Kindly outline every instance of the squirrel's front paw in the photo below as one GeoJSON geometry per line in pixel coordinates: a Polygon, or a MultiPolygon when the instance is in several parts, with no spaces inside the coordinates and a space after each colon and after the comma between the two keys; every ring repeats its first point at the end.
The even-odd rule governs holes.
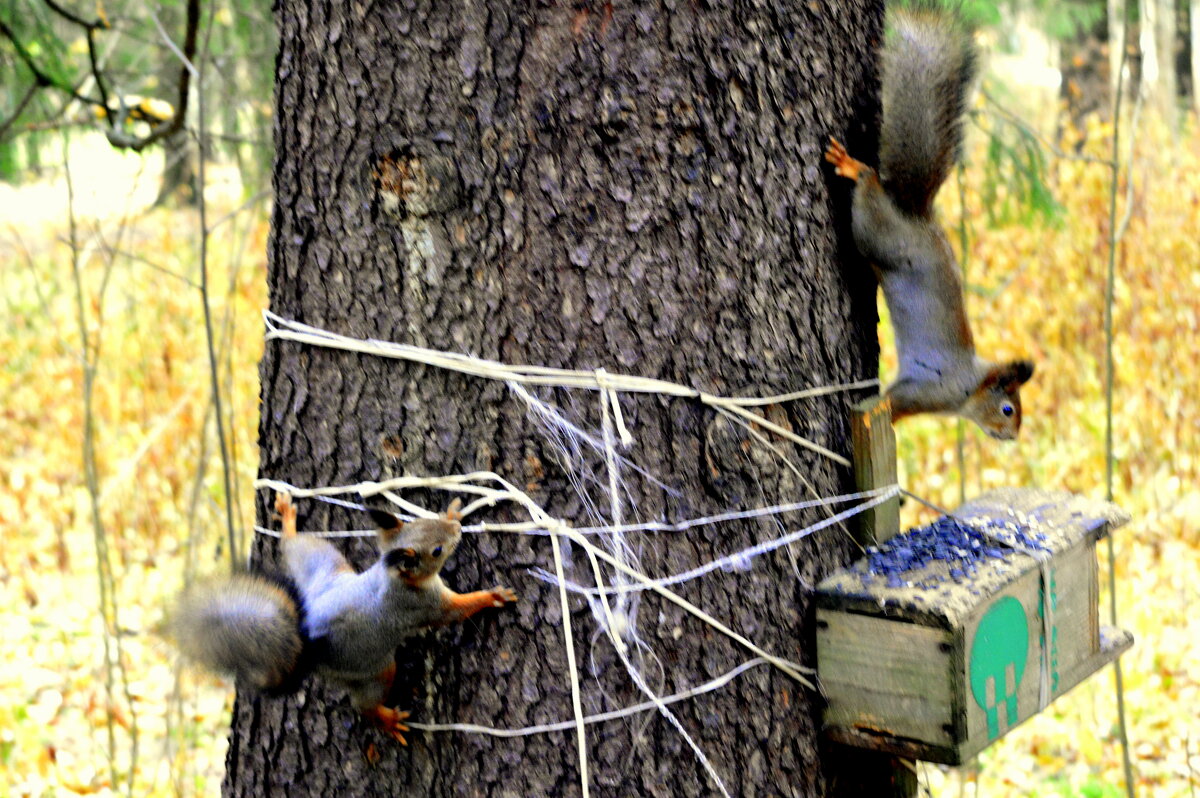
{"type": "Polygon", "coordinates": [[[506,587],[499,586],[492,588],[490,592],[493,600],[493,606],[500,607],[507,603],[512,603],[517,601],[518,597],[516,593],[511,589],[506,587]]]}
{"type": "Polygon", "coordinates": [[[857,181],[863,164],[850,156],[844,146],[838,141],[831,137],[830,144],[825,153],[825,160],[834,165],[836,175],[857,181]]]}
{"type": "Polygon", "coordinates": [[[409,716],[409,712],[382,706],[378,706],[366,713],[379,729],[390,736],[402,745],[408,745],[402,733],[411,730],[404,722],[409,716]]]}

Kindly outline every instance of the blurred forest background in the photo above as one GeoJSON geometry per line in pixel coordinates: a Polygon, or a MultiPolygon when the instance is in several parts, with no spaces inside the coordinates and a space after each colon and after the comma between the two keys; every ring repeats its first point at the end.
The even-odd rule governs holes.
{"type": "MultiPolygon", "coordinates": [[[[274,26],[268,2],[5,0],[0,6],[0,363],[0,531],[0,620],[8,649],[0,664],[0,795],[212,795],[220,790],[232,689],[212,677],[180,670],[161,631],[165,605],[186,578],[244,561],[252,509],[270,188],[274,26]]],[[[1200,288],[1200,0],[967,2],[989,65],[971,116],[966,165],[940,196],[941,215],[961,255],[979,347],[999,357],[1030,354],[1039,370],[1025,392],[1026,422],[1019,444],[1003,446],[954,421],[918,418],[898,429],[902,483],[944,506],[997,485],[1032,484],[1112,497],[1135,518],[1115,538],[1116,613],[1138,642],[1122,660],[1130,761],[1136,795],[1195,796],[1200,778],[1200,412],[1196,405],[1200,288]],[[1112,330],[1111,450],[1108,441],[1108,330],[1112,330]]],[[[1111,668],[1060,700],[961,770],[919,764],[923,795],[1126,796],[1115,687],[1111,668]]],[[[884,379],[894,366],[885,308],[880,308],[884,379]]],[[[928,511],[909,505],[905,522],[929,521],[928,511]]]]}

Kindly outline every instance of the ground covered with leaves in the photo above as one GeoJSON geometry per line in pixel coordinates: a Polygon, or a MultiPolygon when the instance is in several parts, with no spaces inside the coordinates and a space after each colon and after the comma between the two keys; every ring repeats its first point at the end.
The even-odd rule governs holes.
{"type": "MultiPolygon", "coordinates": [[[[15,796],[87,794],[212,795],[219,791],[232,690],[216,679],[179,670],[161,630],[165,606],[186,575],[229,566],[225,506],[243,530],[251,525],[265,265],[267,206],[248,199],[226,170],[215,170],[208,193],[207,288],[216,345],[211,360],[206,339],[196,210],[145,210],[156,189],[156,172],[90,142],[71,152],[74,217],[68,211],[68,184],[62,179],[0,190],[0,252],[4,321],[0,329],[0,440],[4,441],[0,499],[0,615],[9,649],[0,663],[0,783],[15,796]],[[216,440],[211,376],[214,363],[223,394],[232,505],[216,440]]],[[[1131,191],[1120,185],[1117,221],[1130,214],[1118,259],[1115,298],[1114,497],[1135,519],[1114,537],[1119,624],[1134,631],[1138,643],[1122,660],[1132,759],[1140,795],[1191,796],[1200,784],[1200,620],[1200,411],[1195,353],[1200,317],[1200,135],[1178,142],[1146,135],[1133,162],[1131,191]]],[[[1023,391],[1025,425],[1018,445],[1001,445],[943,419],[906,420],[899,428],[901,479],[911,490],[943,506],[997,485],[1040,485],[1103,497],[1105,488],[1104,296],[1109,220],[1109,170],[1101,163],[1052,157],[1047,177],[1061,209],[1057,214],[984,222],[1006,199],[979,167],[965,172],[968,302],[981,352],[996,358],[1029,354],[1037,361],[1036,377],[1023,391]]],[[[918,765],[922,783],[933,795],[1100,796],[1124,795],[1112,669],[1091,679],[982,754],[976,766],[957,770],[918,765]]],[[[1106,159],[1111,131],[1096,122],[1062,146],[1106,159]]],[[[958,230],[960,199],[952,183],[941,203],[947,228],[958,230]]],[[[892,367],[886,314],[881,326],[885,376],[892,367]]],[[[910,503],[905,522],[926,523],[934,514],[910,503]]]]}

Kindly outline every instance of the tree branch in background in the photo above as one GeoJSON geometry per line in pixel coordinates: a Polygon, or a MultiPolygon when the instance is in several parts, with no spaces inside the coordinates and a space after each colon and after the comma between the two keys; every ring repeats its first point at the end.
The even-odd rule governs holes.
{"type": "MultiPolygon", "coordinates": [[[[1028,123],[1016,114],[1006,108],[989,92],[982,90],[982,95],[994,115],[1018,129],[1060,160],[1099,164],[1112,168],[1113,160],[1082,154],[1065,152],[1055,144],[1047,139],[1028,123]]],[[[976,121],[973,113],[969,119],[976,121]]]]}
{"type": "MultiPolygon", "coordinates": [[[[187,0],[184,44],[181,52],[175,50],[182,60],[178,85],[178,97],[173,118],[169,123],[155,127],[147,136],[127,144],[120,144],[114,141],[110,132],[109,139],[116,146],[124,146],[139,152],[149,145],[174,134],[182,128],[186,117],[192,73],[195,69],[194,62],[200,13],[200,0],[187,0]]],[[[165,36],[168,46],[175,48],[169,37],[165,36]]],[[[118,129],[114,127],[112,133],[120,133],[118,129]]]]}
{"type": "Polygon", "coordinates": [[[35,81],[28,89],[18,104],[13,114],[6,120],[0,124],[0,140],[3,140],[9,129],[21,115],[36,93],[39,87],[35,81]]]}
{"type": "Polygon", "coordinates": [[[97,4],[98,17],[92,21],[86,20],[65,8],[53,0],[44,0],[45,4],[53,11],[74,24],[85,28],[91,72],[96,84],[102,105],[106,110],[109,106],[109,98],[97,57],[95,43],[95,34],[97,30],[106,30],[111,27],[97,4]]]}
{"type": "Polygon", "coordinates": [[[31,55],[17,37],[14,31],[4,21],[0,19],[0,33],[12,43],[18,57],[30,70],[33,74],[36,88],[51,87],[67,93],[81,102],[91,105],[102,106],[101,101],[81,94],[74,88],[58,81],[38,66],[31,55]]]}
{"type": "MultiPolygon", "coordinates": [[[[85,95],[41,68],[13,30],[6,22],[0,19],[0,35],[11,42],[19,59],[33,74],[36,89],[48,87],[64,92],[80,102],[100,109],[107,122],[105,129],[106,137],[114,147],[140,152],[149,146],[177,133],[183,128],[186,119],[200,16],[200,0],[187,0],[183,49],[177,48],[160,28],[168,45],[182,60],[177,86],[177,96],[170,119],[161,119],[142,107],[128,107],[119,93],[112,100],[97,53],[96,32],[112,29],[110,23],[100,10],[94,20],[85,19],[54,0],[43,0],[48,8],[63,19],[84,29],[88,46],[90,72],[100,98],[85,95]],[[123,128],[134,111],[153,126],[146,136],[135,136],[123,128]]],[[[5,134],[31,99],[32,90],[22,101],[17,113],[0,127],[0,135],[5,134]]]]}
{"type": "Polygon", "coordinates": [[[100,16],[96,22],[89,22],[53,0],[44,0],[45,4],[53,11],[74,24],[87,28],[100,27],[105,28],[109,27],[107,20],[100,16]]]}

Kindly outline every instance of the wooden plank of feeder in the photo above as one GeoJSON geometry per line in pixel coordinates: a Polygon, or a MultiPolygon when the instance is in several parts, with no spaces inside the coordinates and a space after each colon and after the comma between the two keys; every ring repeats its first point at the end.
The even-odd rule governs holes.
{"type": "MultiPolygon", "coordinates": [[[[1042,649],[1047,649],[1048,700],[1053,700],[1128,648],[1132,641],[1126,632],[1099,628],[1095,541],[1129,518],[1117,507],[1068,494],[1028,489],[1008,489],[993,492],[957,510],[955,518],[989,524],[988,543],[1004,556],[987,555],[967,574],[960,563],[935,560],[891,577],[871,573],[866,558],[822,581],[817,594],[819,677],[830,702],[825,719],[830,737],[836,741],[948,764],[959,764],[1032,715],[1039,708],[1042,649]],[[1018,637],[999,635],[1005,646],[1022,639],[1021,673],[996,674],[998,698],[981,698],[969,679],[990,673],[988,661],[972,661],[975,653],[1009,650],[986,641],[997,634],[995,609],[1004,602],[1017,616],[1018,637]],[[1042,534],[1038,545],[1049,557],[1046,586],[1038,558],[1016,546],[1018,531],[1042,534]],[[1047,638],[1038,620],[1046,595],[1051,603],[1052,634],[1047,638]]],[[[905,545],[902,537],[891,545],[905,545]]]]}
{"type": "MultiPolygon", "coordinates": [[[[891,418],[890,401],[881,395],[857,403],[851,410],[853,458],[857,491],[868,491],[897,484],[896,441],[891,418]]],[[[858,515],[855,530],[856,541],[863,547],[880,544],[899,533],[899,497],[896,496],[858,515]]]]}
{"type": "MultiPolygon", "coordinates": [[[[990,742],[981,740],[968,748],[957,748],[953,744],[941,745],[930,743],[919,738],[899,735],[887,728],[873,729],[861,726],[830,725],[825,731],[827,738],[841,744],[893,754],[899,756],[957,766],[969,760],[990,742]]],[[[1062,681],[1059,695],[1068,691],[1115,660],[1133,645],[1133,637],[1127,630],[1102,625],[1100,629],[1100,649],[1076,665],[1062,681]]]]}
{"type": "Polygon", "coordinates": [[[849,726],[876,733],[929,741],[947,746],[955,743],[945,726],[954,709],[954,688],[949,659],[953,654],[954,635],[945,630],[913,624],[904,625],[903,634],[895,634],[895,621],[853,613],[828,613],[818,612],[818,638],[820,645],[820,678],[823,690],[830,695],[853,694],[858,699],[853,707],[834,700],[826,712],[825,723],[833,727],[849,726]]]}

